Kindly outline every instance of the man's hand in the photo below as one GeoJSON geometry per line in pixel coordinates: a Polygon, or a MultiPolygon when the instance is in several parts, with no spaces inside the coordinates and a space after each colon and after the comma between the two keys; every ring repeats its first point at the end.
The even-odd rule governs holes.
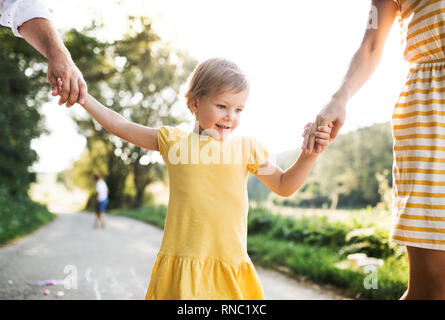
{"type": "Polygon", "coordinates": [[[85,82],[81,73],[72,60],[70,54],[64,45],[53,25],[49,20],[42,18],[34,18],[27,21],[20,26],[18,30],[25,40],[36,49],[44,56],[48,59],[48,70],[47,77],[52,89],[52,96],[60,95],[59,105],[66,103],[69,108],[77,102],[84,105],[87,95],[87,87],[85,82]],[[61,79],[63,84],[60,89],[57,84],[57,78],[61,79]]]}
{"type": "Polygon", "coordinates": [[[317,116],[315,121],[305,129],[305,135],[302,147],[302,149],[306,151],[307,154],[311,154],[315,147],[317,153],[322,152],[322,146],[316,143],[316,134],[317,128],[329,126],[330,123],[332,123],[332,131],[330,134],[330,141],[332,142],[336,137],[340,129],[344,123],[346,116],[346,100],[339,97],[333,97],[329,103],[325,106],[317,116]]]}
{"type": "Polygon", "coordinates": [[[87,93],[87,86],[81,73],[69,57],[67,57],[60,53],[60,54],[48,57],[48,70],[47,77],[52,89],[52,95],[55,96],[60,95],[59,105],[66,103],[66,107],[70,107],[77,102],[84,105],[87,93]],[[61,86],[59,87],[57,79],[61,79],[61,86]]]}

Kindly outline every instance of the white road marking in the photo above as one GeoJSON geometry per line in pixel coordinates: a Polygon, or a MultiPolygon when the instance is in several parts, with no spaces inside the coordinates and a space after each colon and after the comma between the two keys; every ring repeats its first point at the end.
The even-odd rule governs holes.
{"type": "Polygon", "coordinates": [[[136,274],[133,268],[131,268],[130,271],[131,275],[137,286],[137,287],[141,289],[144,295],[145,296],[147,288],[146,288],[140,283],[140,279],[136,274]]]}
{"type": "Polygon", "coordinates": [[[91,267],[88,267],[85,273],[85,277],[88,283],[89,282],[91,281],[91,275],[90,277],[91,273],[91,267]]]}
{"type": "Polygon", "coordinates": [[[101,300],[101,296],[98,285],[98,281],[96,280],[94,280],[94,289],[96,297],[97,300],[101,300]]]}

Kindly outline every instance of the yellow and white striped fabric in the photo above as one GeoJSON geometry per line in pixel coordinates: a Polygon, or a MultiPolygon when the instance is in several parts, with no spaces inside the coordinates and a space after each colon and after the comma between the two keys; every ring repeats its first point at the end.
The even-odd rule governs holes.
{"type": "Polygon", "coordinates": [[[445,0],[393,0],[398,4],[402,19],[409,22],[406,34],[406,45],[404,59],[412,63],[405,86],[395,107],[392,119],[394,143],[394,162],[393,166],[394,198],[393,225],[391,232],[391,240],[405,245],[440,250],[445,250],[445,58],[445,0]]]}

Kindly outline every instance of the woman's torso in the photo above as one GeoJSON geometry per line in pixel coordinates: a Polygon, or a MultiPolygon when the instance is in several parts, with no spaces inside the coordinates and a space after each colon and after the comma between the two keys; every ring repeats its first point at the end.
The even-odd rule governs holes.
{"type": "Polygon", "coordinates": [[[412,63],[422,63],[436,61],[445,61],[445,54],[443,49],[445,48],[445,0],[394,0],[398,3],[400,10],[402,19],[408,23],[406,35],[406,46],[404,55],[404,59],[412,63]]]}

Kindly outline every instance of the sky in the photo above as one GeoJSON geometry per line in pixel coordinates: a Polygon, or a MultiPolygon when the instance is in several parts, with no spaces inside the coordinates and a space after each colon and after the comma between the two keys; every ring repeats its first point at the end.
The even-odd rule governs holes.
{"type": "MultiPolygon", "coordinates": [[[[128,14],[144,14],[153,19],[153,27],[162,39],[175,48],[186,50],[199,61],[216,56],[231,59],[243,69],[251,83],[250,95],[236,134],[256,136],[272,154],[301,147],[303,139],[301,135],[305,124],[313,120],[339,86],[355,51],[359,46],[367,25],[371,1],[341,0],[296,1],[292,0],[241,0],[216,1],[212,0],[130,0],[117,3],[111,0],[86,1],[46,0],[47,5],[53,12],[53,22],[61,33],[71,28],[79,29],[90,24],[94,18],[104,22],[106,30],[101,36],[109,40],[119,36],[125,30],[128,14]]],[[[395,22],[388,38],[379,68],[363,88],[348,102],[346,121],[340,133],[381,122],[390,121],[393,109],[405,81],[409,66],[403,59],[403,49],[401,42],[400,26],[395,22]]],[[[40,109],[46,118],[46,125],[52,134],[33,140],[32,147],[38,152],[39,160],[32,168],[38,172],[56,172],[69,168],[79,157],[86,144],[86,139],[77,133],[75,125],[71,119],[72,113],[87,113],[81,106],[76,105],[69,109],[56,105],[58,100],[54,99],[40,109]]],[[[191,115],[183,127],[192,130],[193,120],[191,115]]]]}

